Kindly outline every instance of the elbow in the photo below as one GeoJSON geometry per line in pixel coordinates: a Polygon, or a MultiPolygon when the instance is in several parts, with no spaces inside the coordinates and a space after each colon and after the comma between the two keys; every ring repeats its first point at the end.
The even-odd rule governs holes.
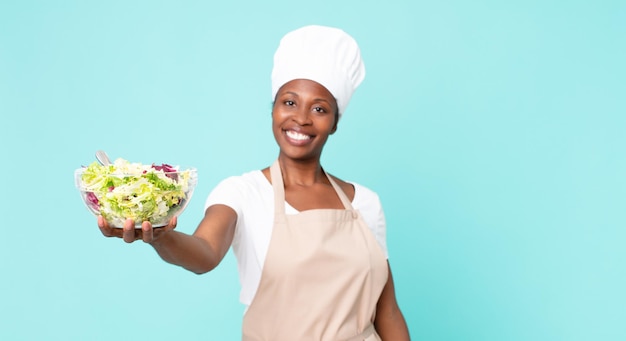
{"type": "Polygon", "coordinates": [[[197,266],[191,267],[186,267],[186,269],[192,272],[197,275],[202,275],[207,273],[213,270],[217,265],[210,262],[207,262],[203,264],[198,264],[197,266]]]}
{"type": "Polygon", "coordinates": [[[213,269],[204,268],[200,268],[202,269],[187,269],[197,275],[202,275],[207,273],[211,271],[213,269]]]}
{"type": "Polygon", "coordinates": [[[203,269],[192,269],[188,268],[187,270],[188,270],[197,275],[202,275],[207,273],[211,270],[203,269]]]}

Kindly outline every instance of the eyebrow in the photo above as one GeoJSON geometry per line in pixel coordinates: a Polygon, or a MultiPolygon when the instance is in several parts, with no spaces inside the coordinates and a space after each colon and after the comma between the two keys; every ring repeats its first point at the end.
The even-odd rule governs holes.
{"type": "MultiPolygon", "coordinates": [[[[313,101],[316,102],[324,102],[328,104],[329,105],[331,105],[331,103],[327,100],[323,98],[314,98],[313,101]]],[[[300,97],[299,94],[291,91],[287,91],[283,93],[285,94],[289,94],[293,95],[297,97],[300,97]]]]}

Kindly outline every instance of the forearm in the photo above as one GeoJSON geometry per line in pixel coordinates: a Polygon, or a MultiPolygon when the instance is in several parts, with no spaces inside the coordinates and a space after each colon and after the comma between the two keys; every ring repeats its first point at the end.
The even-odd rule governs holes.
{"type": "Polygon", "coordinates": [[[195,273],[200,274],[213,270],[222,260],[230,247],[233,239],[237,218],[237,214],[230,207],[223,205],[214,205],[205,210],[205,216],[194,233],[190,235],[172,230],[163,234],[150,243],[163,260],[169,263],[177,265],[195,273]]]}
{"type": "Polygon", "coordinates": [[[171,264],[177,265],[182,267],[197,274],[201,274],[210,271],[216,267],[220,260],[218,254],[213,250],[208,242],[198,237],[175,231],[170,231],[151,244],[160,257],[165,261],[171,264]]]}

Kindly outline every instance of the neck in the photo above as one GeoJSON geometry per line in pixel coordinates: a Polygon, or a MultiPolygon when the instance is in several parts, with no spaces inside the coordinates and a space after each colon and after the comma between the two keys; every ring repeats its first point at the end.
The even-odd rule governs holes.
{"type": "Polygon", "coordinates": [[[319,159],[303,160],[295,160],[279,155],[279,162],[285,188],[291,185],[310,186],[316,183],[326,182],[326,177],[322,169],[319,159]]]}

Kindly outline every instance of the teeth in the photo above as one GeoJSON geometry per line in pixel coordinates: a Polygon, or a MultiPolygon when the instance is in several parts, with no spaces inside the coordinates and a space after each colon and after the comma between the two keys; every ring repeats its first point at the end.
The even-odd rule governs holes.
{"type": "Polygon", "coordinates": [[[293,131],[286,131],[287,136],[290,138],[297,140],[306,140],[310,139],[310,136],[306,135],[293,131]]]}

